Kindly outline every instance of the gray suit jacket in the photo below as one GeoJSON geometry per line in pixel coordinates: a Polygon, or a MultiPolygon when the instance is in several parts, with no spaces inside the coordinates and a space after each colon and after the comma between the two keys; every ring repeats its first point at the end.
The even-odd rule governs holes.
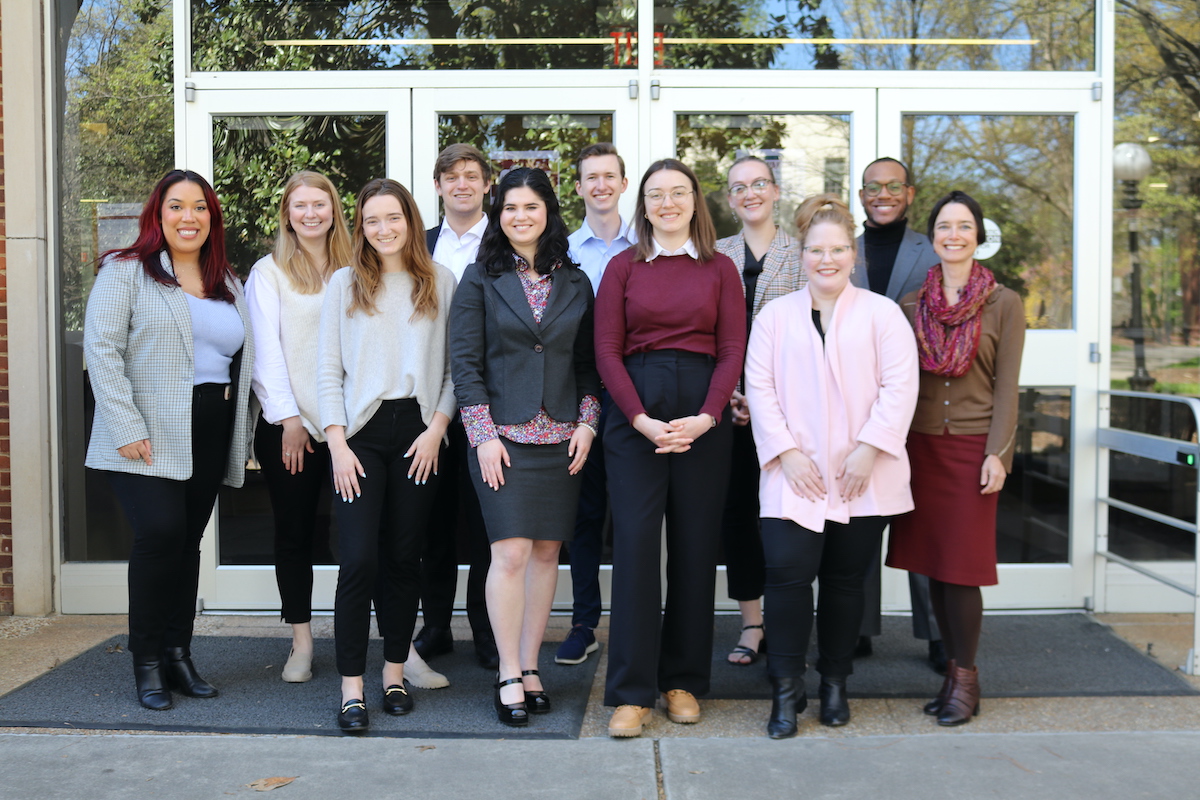
{"type": "MultiPolygon", "coordinates": [[[[900,246],[885,295],[897,303],[901,297],[920,288],[929,269],[940,262],[928,238],[910,228],[907,228],[900,246]]],[[[858,256],[855,270],[851,278],[852,283],[861,288],[870,289],[865,260],[864,237],[860,235],[857,240],[858,256]]]]}
{"type": "Polygon", "coordinates": [[[452,302],[450,324],[451,369],[459,408],[490,403],[491,416],[496,424],[519,424],[532,420],[543,406],[552,419],[570,422],[578,417],[580,402],[585,395],[600,396],[593,341],[593,294],[589,279],[581,270],[572,267],[557,269],[541,324],[535,321],[518,275],[512,270],[491,276],[480,262],[468,265],[452,302]]]}
{"type": "MultiPolygon", "coordinates": [[[[192,473],[191,418],[194,360],[190,311],[182,288],[163,285],[147,276],[139,260],[107,258],[100,270],[88,300],[85,323],[84,348],[89,377],[97,406],[85,463],[87,467],[186,481],[192,473]],[[123,458],[116,449],[147,438],[151,442],[153,465],[123,458]]],[[[229,277],[228,282],[244,327],[245,343],[231,366],[231,381],[236,397],[236,409],[224,484],[241,487],[252,436],[253,421],[249,412],[254,347],[248,312],[239,280],[229,277]]],[[[162,253],[163,268],[174,274],[167,252],[162,253]]]]}

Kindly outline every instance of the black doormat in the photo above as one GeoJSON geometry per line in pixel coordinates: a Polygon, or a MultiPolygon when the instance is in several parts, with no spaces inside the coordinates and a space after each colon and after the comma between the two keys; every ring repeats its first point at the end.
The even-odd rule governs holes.
{"type": "MultiPolygon", "coordinates": [[[[284,683],[279,676],[288,653],[289,640],[281,638],[229,637],[196,637],[192,644],[193,657],[202,675],[220,689],[220,697],[204,700],[175,695],[175,707],[162,713],[141,708],[135,697],[131,656],[125,648],[126,636],[116,636],[0,698],[0,726],[259,734],[342,735],[335,724],[340,702],[340,678],[336,672],[333,640],[316,640],[313,680],[299,684],[284,683]]],[[[409,689],[416,701],[413,713],[395,718],[381,711],[382,693],[379,677],[383,662],[382,641],[371,640],[365,684],[371,728],[367,735],[388,737],[578,739],[598,659],[594,657],[577,666],[559,666],[553,662],[557,643],[543,644],[539,668],[554,709],[548,714],[534,715],[526,728],[511,728],[498,722],[493,706],[495,674],[478,666],[471,642],[458,642],[454,652],[435,658],[431,666],[449,677],[451,687],[435,690],[409,689]]]]}
{"type": "MultiPolygon", "coordinates": [[[[1177,672],[1140,653],[1105,626],[1086,614],[1058,614],[1050,615],[986,615],[977,661],[984,694],[988,697],[1159,696],[1195,695],[1200,693],[1177,672]]],[[[873,656],[857,659],[847,687],[854,698],[932,698],[943,680],[927,665],[927,642],[912,638],[910,617],[883,617],[882,635],[873,639],[873,656]]],[[[707,697],[729,699],[770,699],[770,691],[764,659],[751,667],[729,665],[725,658],[739,636],[739,615],[716,616],[712,688],[707,697]]],[[[819,679],[813,667],[817,659],[814,631],[807,678],[810,694],[815,692],[819,679]]]]}

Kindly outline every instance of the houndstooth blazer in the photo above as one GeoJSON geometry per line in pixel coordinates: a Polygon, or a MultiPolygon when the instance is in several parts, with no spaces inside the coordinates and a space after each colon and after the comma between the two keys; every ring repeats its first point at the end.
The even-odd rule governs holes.
{"type": "MultiPolygon", "coordinates": [[[[88,300],[83,341],[87,368],[97,405],[85,465],[91,468],[182,480],[192,476],[191,411],[194,368],[193,340],[189,308],[181,288],[163,285],[146,275],[141,263],[136,259],[108,257],[100,270],[88,300]],[[151,442],[153,465],[121,457],[117,448],[145,439],[151,442]]],[[[245,343],[231,366],[231,383],[237,402],[224,484],[241,487],[253,431],[249,407],[254,340],[240,281],[232,277],[226,279],[245,329],[245,343]]],[[[163,268],[174,274],[168,254],[162,253],[163,268]]]]}
{"type": "MultiPolygon", "coordinates": [[[[808,280],[801,269],[798,244],[780,226],[764,258],[762,271],[757,281],[752,316],[756,317],[766,303],[773,299],[784,296],[805,286],[808,280]]],[[[745,239],[740,231],[737,235],[717,240],[716,250],[732,259],[741,274],[745,265],[745,239]]],[[[740,281],[743,291],[746,283],[740,281]]]]}

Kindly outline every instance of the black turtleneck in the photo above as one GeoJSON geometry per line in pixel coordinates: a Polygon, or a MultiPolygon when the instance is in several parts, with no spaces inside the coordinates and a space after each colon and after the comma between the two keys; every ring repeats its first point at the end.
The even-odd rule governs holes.
{"type": "Polygon", "coordinates": [[[880,226],[864,226],[864,256],[867,267],[869,287],[875,293],[882,294],[886,293],[897,255],[907,227],[907,218],[902,218],[894,222],[880,226]]]}

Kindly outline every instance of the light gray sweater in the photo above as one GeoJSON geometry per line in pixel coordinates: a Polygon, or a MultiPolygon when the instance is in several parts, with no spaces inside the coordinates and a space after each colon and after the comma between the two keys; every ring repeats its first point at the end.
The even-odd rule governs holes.
{"type": "Polygon", "coordinates": [[[321,426],[342,425],[348,440],[368,422],[384,400],[416,398],[427,426],[437,410],[452,418],[456,408],[447,347],[448,318],[456,281],[450,270],[435,264],[439,302],[437,317],[413,317],[412,278],[407,272],[384,274],[383,287],[376,299],[377,311],[372,316],[358,310],[349,318],[345,312],[351,301],[352,267],[340,268],[330,279],[323,304],[319,332],[317,386],[321,426]]]}

